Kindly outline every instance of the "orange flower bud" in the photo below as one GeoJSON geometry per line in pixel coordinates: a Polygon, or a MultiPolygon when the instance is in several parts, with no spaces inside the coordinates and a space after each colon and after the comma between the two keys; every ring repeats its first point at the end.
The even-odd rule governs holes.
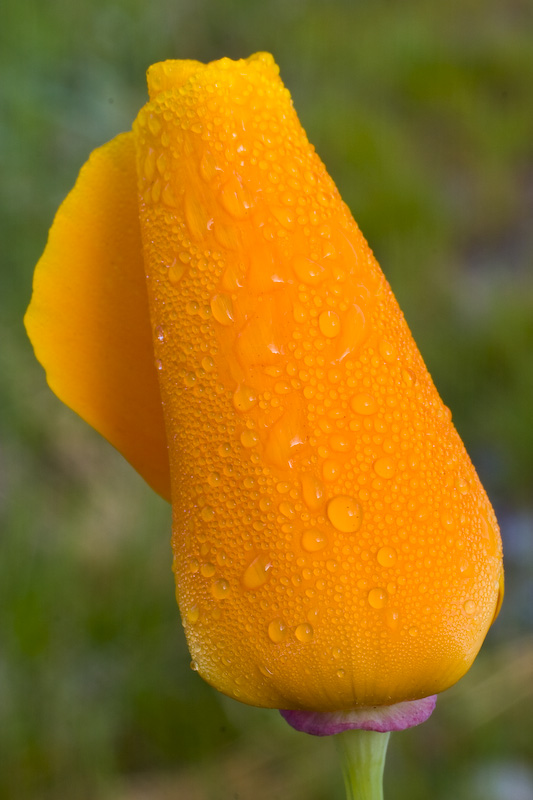
{"type": "Polygon", "coordinates": [[[387,705],[425,697],[449,687],[468,670],[494,617],[503,590],[501,546],[496,519],[472,465],[431,380],[392,293],[369,248],[300,125],[271,56],[261,53],[242,61],[165,62],[149,68],[150,101],[140,112],[132,130],[94,154],[59,212],[36,274],[34,298],[27,316],[28,331],[55,391],[115,444],[160,493],[172,496],[174,565],[180,609],[195,669],[217,689],[248,704],[277,708],[340,712],[361,705],[387,705]]]}

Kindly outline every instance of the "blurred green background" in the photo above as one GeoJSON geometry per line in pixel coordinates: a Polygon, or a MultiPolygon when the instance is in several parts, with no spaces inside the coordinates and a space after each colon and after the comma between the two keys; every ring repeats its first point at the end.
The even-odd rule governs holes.
{"type": "Polygon", "coordinates": [[[500,517],[506,554],[507,597],[500,617],[468,677],[440,698],[435,716],[421,728],[392,736],[385,779],[386,797],[413,800],[527,800],[533,797],[533,170],[533,5],[527,0],[394,1],[246,0],[3,0],[0,27],[0,206],[1,242],[0,281],[0,799],[182,800],[333,800],[344,795],[333,742],[296,734],[275,713],[245,707],[217,695],[191,671],[173,593],[169,547],[170,513],[114,451],[51,395],[22,328],[22,315],[30,297],[32,273],[56,209],[92,149],[128,127],[145,99],[145,69],[164,58],[242,57],[258,50],[273,51],[302,121],[379,259],[500,517]]]}

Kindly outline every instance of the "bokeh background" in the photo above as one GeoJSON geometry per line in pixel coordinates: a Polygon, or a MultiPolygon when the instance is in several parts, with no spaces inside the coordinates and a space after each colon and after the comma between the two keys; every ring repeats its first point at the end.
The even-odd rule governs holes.
{"type": "Polygon", "coordinates": [[[437,712],[423,727],[392,736],[385,778],[386,796],[400,800],[531,800],[533,793],[533,7],[528,0],[371,1],[310,0],[3,0],[0,27],[0,283],[0,799],[19,800],[233,800],[340,800],[344,795],[333,742],[296,734],[273,712],[245,707],[217,695],[192,672],[174,599],[169,550],[170,512],[118,455],[49,392],[21,325],[30,293],[33,266],[42,251],[53,215],[92,149],[128,127],[146,98],[144,72],[152,62],[168,58],[242,57],[258,50],[273,51],[305,127],[382,264],[441,393],[472,456],[500,518],[506,555],[507,594],[503,609],[468,677],[440,698],[437,712]]]}

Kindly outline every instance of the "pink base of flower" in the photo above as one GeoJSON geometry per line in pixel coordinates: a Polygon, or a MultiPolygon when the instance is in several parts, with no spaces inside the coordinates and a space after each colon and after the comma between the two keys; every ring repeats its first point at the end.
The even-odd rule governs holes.
{"type": "Polygon", "coordinates": [[[313,712],[297,710],[280,710],[282,717],[296,730],[317,736],[333,735],[352,729],[360,729],[379,732],[397,731],[418,725],[426,721],[434,710],[437,697],[433,695],[419,700],[402,702],[388,706],[374,706],[360,707],[350,711],[328,712],[313,712]]]}

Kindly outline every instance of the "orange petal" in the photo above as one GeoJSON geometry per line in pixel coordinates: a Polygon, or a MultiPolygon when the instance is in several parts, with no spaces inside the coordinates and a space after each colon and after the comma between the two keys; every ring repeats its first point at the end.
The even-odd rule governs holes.
{"type": "Polygon", "coordinates": [[[81,171],[75,186],[58,211],[44,252],[35,271],[32,300],[25,318],[26,327],[37,357],[46,370],[48,383],[57,396],[109,440],[160,495],[170,499],[169,471],[166,438],[152,344],[138,219],[134,143],[130,133],[119,136],[94,152],[81,171]]]}
{"type": "Polygon", "coordinates": [[[154,349],[162,364],[161,387],[170,442],[177,592],[192,656],[201,675],[224,693],[254,705],[330,711],[416,699],[438,692],[455,682],[471,665],[495,613],[501,564],[501,545],[493,511],[377,263],[300,125],[271,56],[261,54],[245,61],[222,60],[202,67],[155,65],[150,71],[154,99],[141,112],[134,127],[137,145],[141,220],[151,311],[159,332],[154,349]],[[174,90],[165,77],[178,75],[174,90]]]}
{"type": "Polygon", "coordinates": [[[205,67],[203,63],[193,60],[168,60],[151,66],[147,72],[147,79],[150,99],[154,99],[158,95],[170,89],[175,89],[185,84],[189,77],[205,67]]]}

